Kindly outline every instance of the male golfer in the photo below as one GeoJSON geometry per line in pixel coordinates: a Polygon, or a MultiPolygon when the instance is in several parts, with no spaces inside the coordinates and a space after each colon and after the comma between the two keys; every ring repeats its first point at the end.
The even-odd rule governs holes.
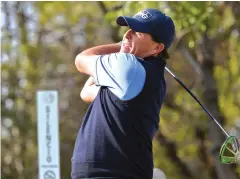
{"type": "Polygon", "coordinates": [[[166,64],[165,59],[167,55],[167,50],[170,46],[173,40],[175,33],[174,23],[171,18],[155,9],[146,9],[131,17],[121,16],[117,18],[116,23],[122,26],[128,26],[129,30],[125,33],[121,44],[114,44],[98,46],[88,49],[76,56],[75,63],[77,68],[80,72],[90,76],[81,92],[81,98],[85,101],[91,103],[85,115],[77,137],[72,159],[72,179],[88,178],[115,179],[152,179],[153,175],[153,166],[152,141],[155,133],[158,129],[160,108],[163,102],[166,90],[166,86],[164,78],[164,68],[166,64]]]}

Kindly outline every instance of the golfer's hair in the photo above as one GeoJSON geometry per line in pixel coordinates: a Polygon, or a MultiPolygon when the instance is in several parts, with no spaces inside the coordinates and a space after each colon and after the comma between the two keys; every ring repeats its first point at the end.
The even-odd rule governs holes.
{"type": "MultiPolygon", "coordinates": [[[[158,54],[156,55],[159,57],[161,57],[165,60],[169,59],[169,55],[166,49],[164,48],[165,49],[158,54]]],[[[151,34],[150,34],[153,41],[157,42],[158,43],[162,43],[158,41],[160,40],[158,40],[151,34]]]]}
{"type": "Polygon", "coordinates": [[[156,56],[161,57],[165,60],[169,59],[169,55],[166,49],[165,49],[156,56]]]}

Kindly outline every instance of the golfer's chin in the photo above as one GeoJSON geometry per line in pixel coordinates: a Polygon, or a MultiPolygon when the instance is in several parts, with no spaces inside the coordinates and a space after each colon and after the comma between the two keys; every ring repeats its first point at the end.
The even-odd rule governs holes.
{"type": "Polygon", "coordinates": [[[146,56],[141,55],[141,53],[139,54],[140,53],[136,53],[138,52],[132,48],[131,48],[128,46],[124,47],[123,45],[120,50],[121,53],[127,53],[135,55],[137,57],[142,58],[146,56]]]}
{"type": "Polygon", "coordinates": [[[122,49],[121,47],[120,52],[125,53],[131,53],[131,48],[130,47],[126,47],[122,46],[122,49]]]}
{"type": "Polygon", "coordinates": [[[142,56],[135,53],[134,52],[132,49],[125,48],[121,48],[120,52],[123,53],[127,53],[135,55],[137,57],[142,58],[142,56]]]}

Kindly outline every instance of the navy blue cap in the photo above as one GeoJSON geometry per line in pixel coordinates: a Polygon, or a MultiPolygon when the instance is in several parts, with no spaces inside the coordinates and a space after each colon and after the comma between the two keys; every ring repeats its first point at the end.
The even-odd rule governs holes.
{"type": "Polygon", "coordinates": [[[134,16],[132,17],[123,16],[119,16],[116,20],[117,24],[123,26],[128,26],[133,30],[137,32],[147,33],[151,35],[152,36],[154,41],[165,44],[165,49],[169,48],[175,36],[175,26],[173,20],[168,16],[167,16],[158,10],[156,9],[151,9],[149,8],[139,12],[134,16]]]}

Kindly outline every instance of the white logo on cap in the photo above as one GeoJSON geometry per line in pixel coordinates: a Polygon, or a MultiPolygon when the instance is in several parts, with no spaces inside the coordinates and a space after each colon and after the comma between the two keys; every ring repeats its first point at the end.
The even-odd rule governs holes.
{"type": "Polygon", "coordinates": [[[152,17],[152,14],[145,10],[143,11],[142,11],[136,14],[135,16],[139,16],[144,19],[146,20],[152,17]]]}

